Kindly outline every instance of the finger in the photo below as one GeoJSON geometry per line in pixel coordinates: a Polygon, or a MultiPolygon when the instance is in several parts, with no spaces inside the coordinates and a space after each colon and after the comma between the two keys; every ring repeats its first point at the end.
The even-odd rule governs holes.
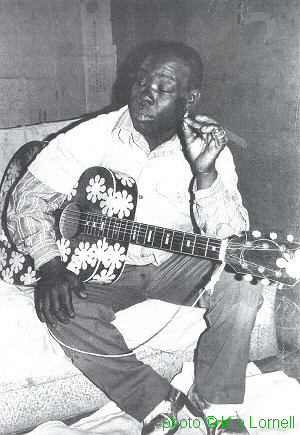
{"type": "Polygon", "coordinates": [[[53,327],[57,326],[57,322],[50,310],[50,300],[47,296],[47,298],[45,298],[43,305],[43,315],[45,319],[46,323],[53,327]]]}
{"type": "Polygon", "coordinates": [[[220,123],[213,118],[206,115],[195,115],[195,120],[202,124],[214,124],[216,125],[220,123]]]}
{"type": "Polygon", "coordinates": [[[86,289],[83,283],[78,280],[77,280],[74,286],[72,287],[76,295],[81,298],[87,298],[88,296],[86,289]]]}
{"type": "Polygon", "coordinates": [[[69,318],[63,310],[62,305],[63,304],[59,295],[55,293],[54,295],[53,293],[51,298],[50,305],[50,310],[49,310],[59,322],[64,323],[66,324],[70,322],[69,318]]]}
{"type": "Polygon", "coordinates": [[[184,118],[184,122],[193,129],[197,131],[200,131],[202,126],[202,123],[200,123],[196,121],[189,116],[184,118]]]}
{"type": "Polygon", "coordinates": [[[182,130],[185,144],[188,146],[194,142],[196,137],[192,129],[184,120],[183,122],[183,126],[182,130]]]}
{"type": "Polygon", "coordinates": [[[75,312],[74,307],[72,301],[71,291],[72,290],[68,289],[61,294],[62,307],[64,311],[68,316],[68,317],[72,318],[75,316],[75,312]]]}

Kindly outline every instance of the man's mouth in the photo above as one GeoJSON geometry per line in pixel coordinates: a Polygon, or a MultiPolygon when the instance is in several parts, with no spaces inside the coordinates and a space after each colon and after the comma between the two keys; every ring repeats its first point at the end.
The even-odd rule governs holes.
{"type": "Polygon", "coordinates": [[[132,105],[131,108],[131,113],[137,121],[150,121],[154,119],[154,117],[147,109],[143,107],[139,107],[135,105],[132,105]]]}

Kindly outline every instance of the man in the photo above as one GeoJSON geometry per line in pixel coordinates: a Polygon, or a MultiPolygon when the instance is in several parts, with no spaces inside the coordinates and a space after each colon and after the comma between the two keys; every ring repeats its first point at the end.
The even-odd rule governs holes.
{"type": "MultiPolygon", "coordinates": [[[[56,337],[74,350],[64,348],[78,368],[125,411],[144,423],[143,434],[175,433],[177,427],[163,428],[163,418],[176,418],[178,409],[185,403],[199,416],[213,415],[219,421],[214,429],[207,428],[209,433],[236,434],[236,419],[232,405],[243,401],[251,332],[261,300],[261,287],[243,283],[243,291],[239,281],[235,281],[232,274],[224,272],[207,302],[207,320],[209,327],[200,339],[195,364],[195,383],[189,394],[189,400],[148,366],[137,360],[134,355],[112,358],[100,358],[97,354],[123,354],[130,353],[120,333],[110,322],[116,312],[148,298],[155,298],[181,304],[190,304],[195,300],[200,281],[215,268],[210,261],[132,245],[129,249],[125,268],[119,280],[111,285],[98,286],[87,284],[85,288],[76,275],[66,270],[61,261],[54,237],[52,212],[60,206],[84,170],[92,166],[105,166],[128,174],[136,179],[140,195],[136,213],[137,221],[191,232],[193,219],[202,233],[213,237],[224,238],[248,229],[248,215],[241,202],[233,160],[224,140],[219,140],[220,128],[213,119],[205,116],[191,117],[188,113],[199,101],[203,69],[200,57],[194,50],[184,44],[172,42],[155,42],[146,46],[137,70],[131,93],[129,106],[85,122],[52,140],[31,165],[12,195],[8,216],[11,235],[19,248],[32,256],[41,276],[35,291],[36,309],[40,320],[47,323],[56,337]],[[192,186],[193,212],[190,212],[190,185],[192,186]]],[[[239,433],[248,433],[245,428],[239,428],[239,433]]]]}

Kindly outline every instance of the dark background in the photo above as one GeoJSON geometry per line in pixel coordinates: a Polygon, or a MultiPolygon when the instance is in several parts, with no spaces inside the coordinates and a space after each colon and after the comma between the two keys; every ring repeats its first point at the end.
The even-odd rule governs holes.
{"type": "Polygon", "coordinates": [[[153,38],[176,40],[189,44],[201,54],[205,67],[205,74],[201,100],[198,106],[199,113],[206,113],[214,116],[226,127],[247,141],[248,149],[243,149],[237,145],[229,145],[235,158],[242,196],[250,213],[251,227],[263,231],[277,231],[284,235],[293,234],[300,240],[299,201],[300,182],[299,169],[299,16],[300,9],[298,0],[153,0],[111,0],[113,40],[117,48],[117,60],[119,69],[130,51],[136,46],[153,38]]]}

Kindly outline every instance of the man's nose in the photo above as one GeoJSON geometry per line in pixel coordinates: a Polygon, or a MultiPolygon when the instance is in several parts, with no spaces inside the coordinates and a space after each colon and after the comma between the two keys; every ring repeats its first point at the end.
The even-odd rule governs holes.
{"type": "Polygon", "coordinates": [[[141,102],[146,102],[151,105],[153,105],[155,100],[154,97],[153,91],[150,84],[149,84],[146,86],[140,91],[138,99],[141,102]]]}

